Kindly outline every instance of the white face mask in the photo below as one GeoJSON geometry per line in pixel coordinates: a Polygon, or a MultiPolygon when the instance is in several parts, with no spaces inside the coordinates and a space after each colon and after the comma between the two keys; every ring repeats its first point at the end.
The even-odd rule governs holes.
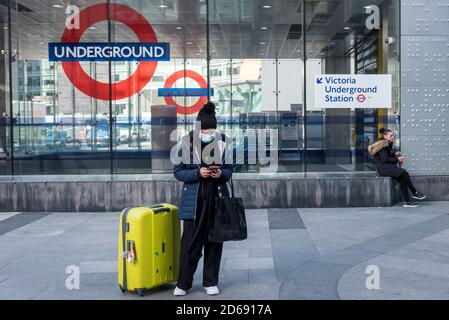
{"type": "Polygon", "coordinates": [[[199,136],[200,140],[205,143],[209,143],[213,141],[215,137],[214,134],[212,134],[200,133],[199,136]]]}

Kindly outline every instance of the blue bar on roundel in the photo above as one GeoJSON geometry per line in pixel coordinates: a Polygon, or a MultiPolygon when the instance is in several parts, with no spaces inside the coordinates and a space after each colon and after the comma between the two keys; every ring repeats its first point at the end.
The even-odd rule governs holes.
{"type": "MultiPolygon", "coordinates": [[[[158,96],[163,97],[167,96],[178,97],[182,96],[191,97],[202,97],[207,96],[207,88],[159,88],[158,91],[158,96]]],[[[214,90],[212,87],[210,90],[210,96],[214,96],[214,90]]]]}

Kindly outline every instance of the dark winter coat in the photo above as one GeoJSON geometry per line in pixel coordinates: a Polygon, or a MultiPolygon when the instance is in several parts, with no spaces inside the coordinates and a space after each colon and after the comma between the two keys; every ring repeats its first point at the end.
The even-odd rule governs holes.
{"type": "MultiPolygon", "coordinates": [[[[174,175],[176,179],[183,182],[181,201],[179,212],[179,220],[194,220],[197,206],[199,186],[200,186],[200,173],[199,173],[201,166],[201,152],[191,150],[191,160],[194,156],[197,160],[196,163],[192,161],[188,164],[181,163],[174,166],[174,175]]],[[[231,179],[233,171],[233,164],[224,164],[224,155],[222,158],[222,163],[221,167],[222,175],[219,180],[221,184],[223,196],[229,196],[228,188],[227,188],[226,183],[231,179]]],[[[222,135],[222,140],[218,142],[222,154],[225,149],[225,142],[224,135],[222,135]]],[[[192,131],[188,136],[192,139],[192,131]]]]}
{"type": "Polygon", "coordinates": [[[396,178],[406,171],[406,170],[399,167],[399,159],[395,155],[393,148],[393,143],[390,142],[384,139],[382,139],[377,142],[369,146],[368,149],[370,155],[374,157],[377,169],[380,176],[384,176],[396,178]]]}

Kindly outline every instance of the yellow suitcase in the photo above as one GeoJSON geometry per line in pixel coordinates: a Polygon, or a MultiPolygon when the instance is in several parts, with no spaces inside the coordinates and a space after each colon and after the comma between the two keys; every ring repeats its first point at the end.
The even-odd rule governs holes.
{"type": "Polygon", "coordinates": [[[180,224],[178,218],[178,207],[166,203],[148,207],[139,207],[127,208],[122,211],[120,219],[119,237],[118,244],[118,279],[119,285],[122,291],[136,292],[143,296],[146,289],[150,289],[177,280],[179,272],[180,244],[180,224]]]}

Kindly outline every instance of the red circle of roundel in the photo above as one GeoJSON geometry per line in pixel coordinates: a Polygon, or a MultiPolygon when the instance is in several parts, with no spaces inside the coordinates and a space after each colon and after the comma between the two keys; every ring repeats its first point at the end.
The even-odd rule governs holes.
{"type": "MultiPolygon", "coordinates": [[[[74,86],[88,96],[101,100],[117,100],[129,97],[140,91],[151,79],[157,67],[157,62],[153,61],[144,61],[139,63],[134,73],[127,79],[114,83],[105,83],[94,80],[84,71],[79,62],[62,62],[63,68],[67,76],[74,86]],[[111,89],[111,96],[109,93],[111,89]]],[[[127,25],[136,35],[140,42],[157,42],[157,37],[152,27],[144,17],[138,12],[124,5],[111,3],[109,6],[110,19],[127,25]]],[[[92,25],[100,21],[108,20],[108,3],[101,3],[89,7],[81,11],[79,14],[80,29],[65,29],[60,42],[79,42],[84,32],[92,25]]]]}
{"type": "MultiPolygon", "coordinates": [[[[167,79],[164,85],[164,88],[172,88],[173,84],[178,80],[182,78],[188,78],[192,79],[197,82],[200,88],[207,88],[207,83],[205,79],[201,75],[194,71],[190,70],[179,70],[174,73],[169,77],[167,79]]],[[[190,115],[196,113],[201,109],[203,105],[207,103],[207,97],[200,97],[197,103],[191,106],[182,106],[176,103],[173,97],[169,96],[164,97],[165,102],[169,105],[175,105],[177,108],[177,113],[180,114],[190,115]]]]}

